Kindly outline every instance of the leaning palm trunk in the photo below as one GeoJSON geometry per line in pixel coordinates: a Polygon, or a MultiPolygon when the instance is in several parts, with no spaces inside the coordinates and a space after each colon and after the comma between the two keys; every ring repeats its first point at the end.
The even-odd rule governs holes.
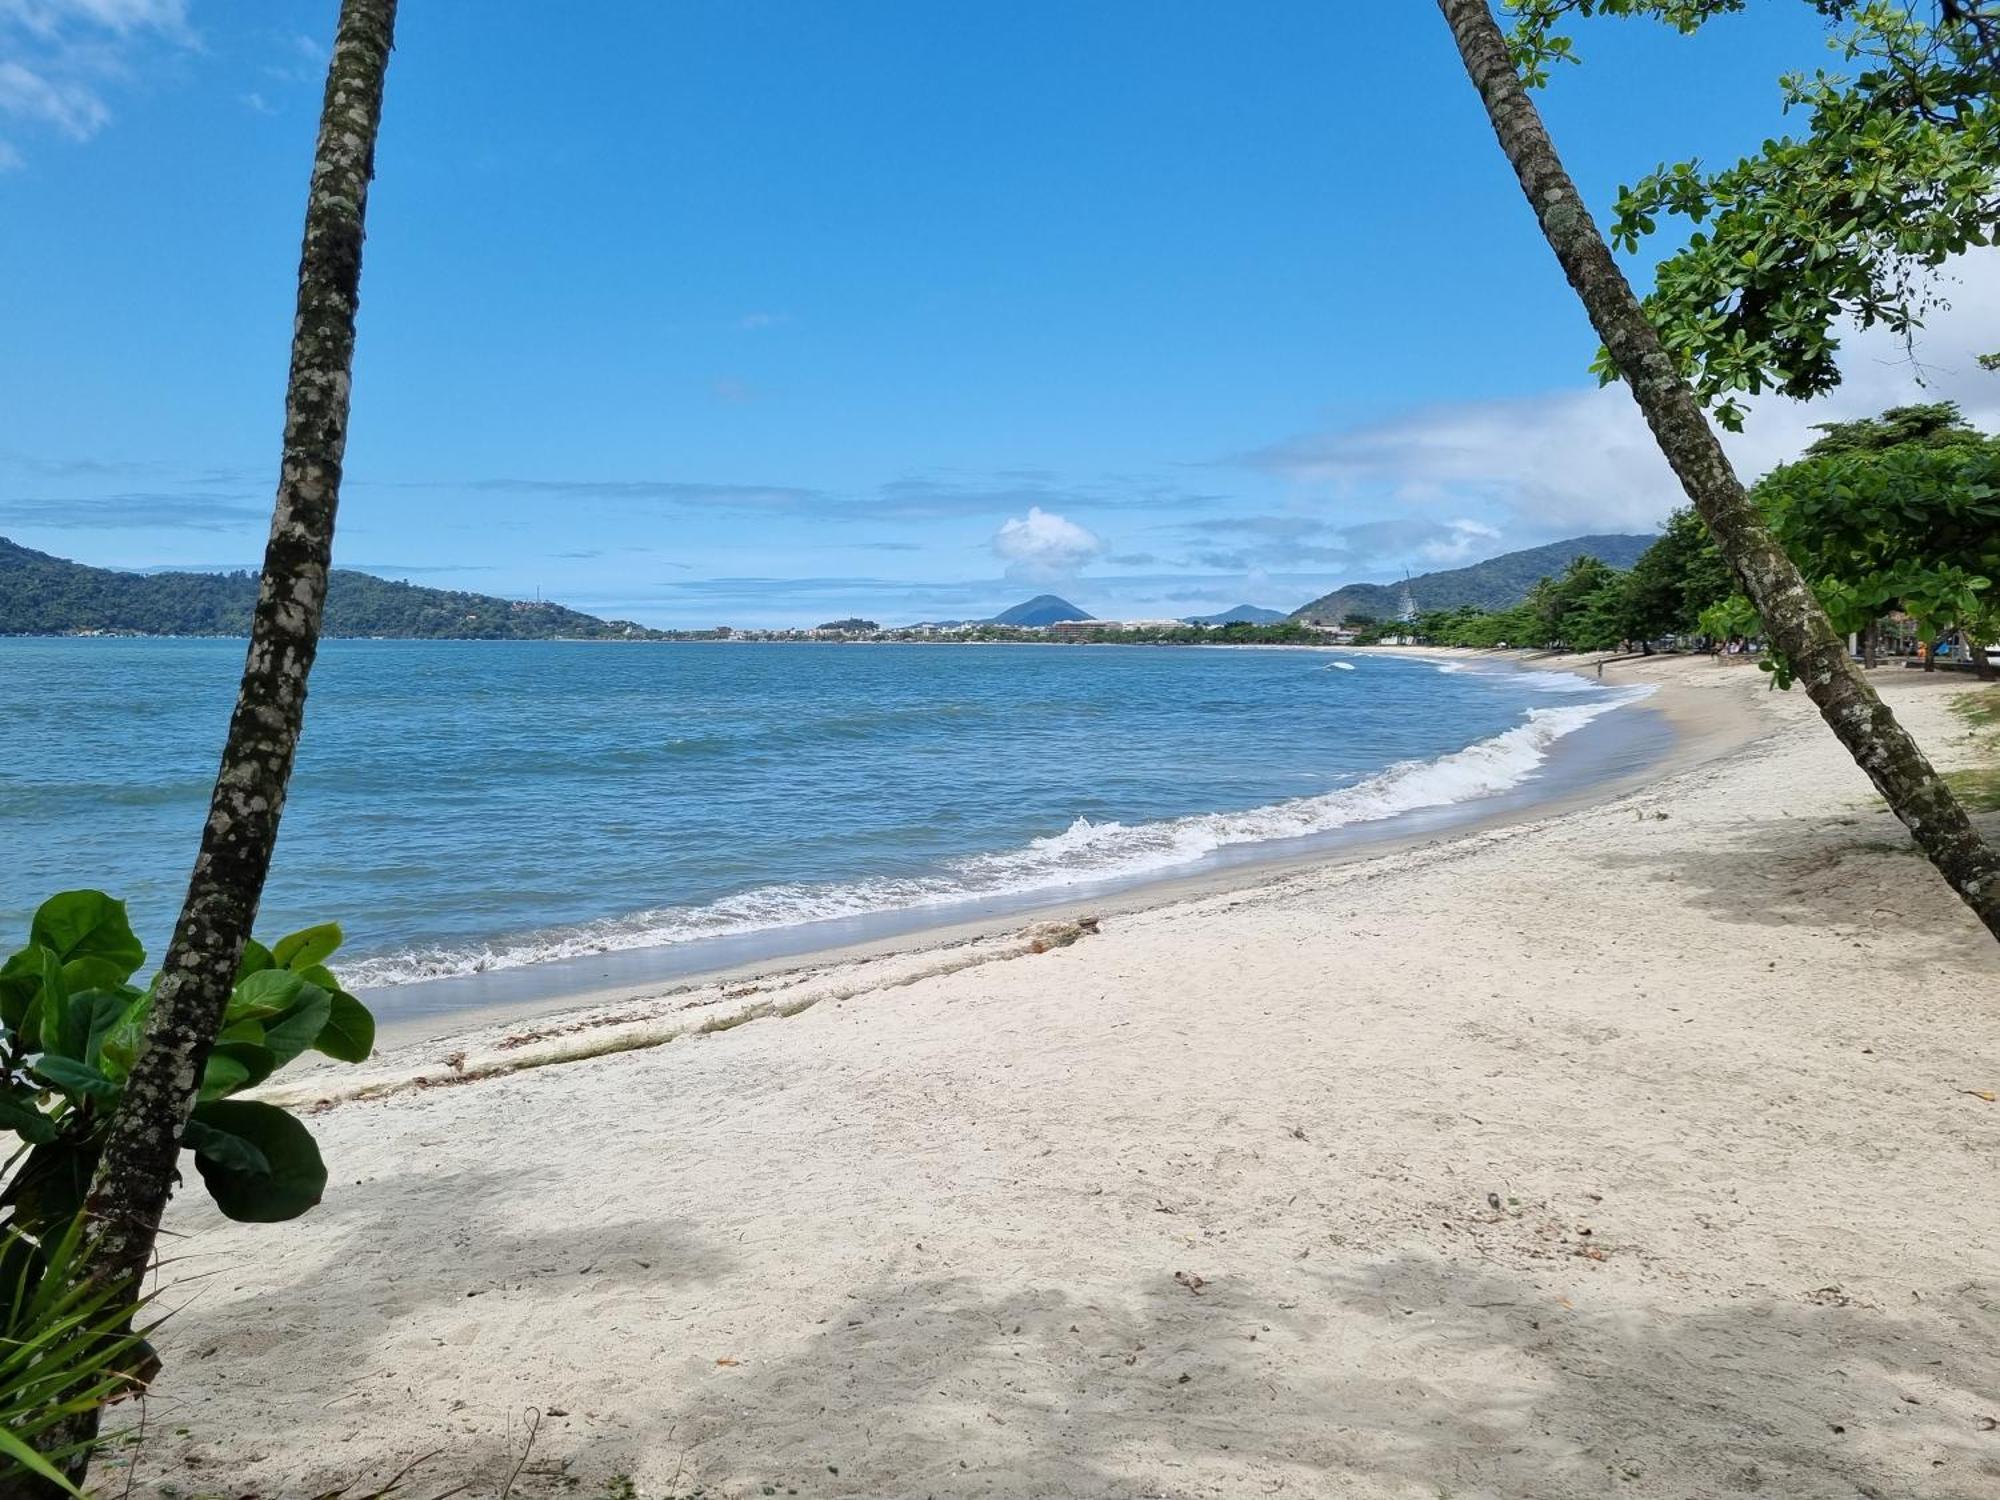
{"type": "Polygon", "coordinates": [[[1742,587],[1758,609],[1771,642],[1784,655],[1822,715],[1944,878],[1996,936],[2000,938],[2000,854],[1981,840],[1959,803],[1866,680],[1853,668],[1823,609],[1739,482],[1692,390],[1666,351],[1570,179],[1518,74],[1487,0],[1438,0],[1470,77],[1548,241],[1666,456],[1742,587]]]}
{"type": "Polygon", "coordinates": [[[315,657],[326,592],[346,435],[366,202],[397,0],[342,0],[309,188],[286,407],[282,467],[244,671],[185,904],[163,962],[144,1044],[117,1109],[86,1203],[92,1223],[82,1274],[102,1283],[137,1285],[148,1265],[175,1177],[182,1135],[261,899],[302,725],[308,675],[315,657]]]}
{"type": "Polygon", "coordinates": [[[165,958],[143,1049],[123,1094],[87,1200],[96,1223],[91,1274],[122,1279],[144,1272],[171,1188],[180,1141],[261,898],[303,721],[307,679],[315,657],[326,592],[347,428],[365,208],[397,0],[343,0],[310,183],[286,408],[281,473],[246,662],[188,894],[165,958]]]}
{"type": "Polygon", "coordinates": [[[303,721],[308,675],[315,659],[326,593],[347,430],[365,211],[397,0],[343,0],[310,182],[287,396],[281,473],[243,676],[187,897],[165,958],[142,1051],[130,1075],[90,1189],[88,1207],[95,1221],[91,1273],[133,1278],[145,1271],[178,1162],[180,1139],[262,895],[303,721]]]}

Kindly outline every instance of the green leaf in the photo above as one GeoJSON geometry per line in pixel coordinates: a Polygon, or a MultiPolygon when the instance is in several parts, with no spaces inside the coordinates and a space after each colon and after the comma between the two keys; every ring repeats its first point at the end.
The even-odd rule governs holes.
{"type": "Polygon", "coordinates": [[[236,983],[240,985],[249,975],[273,967],[272,952],[254,939],[246,939],[236,976],[236,983]]]}
{"type": "Polygon", "coordinates": [[[58,893],[47,900],[35,911],[29,940],[51,949],[63,963],[78,958],[98,958],[121,967],[117,977],[122,982],[144,962],[145,950],[131,930],[124,903],[93,889],[58,893]]]}
{"type": "Polygon", "coordinates": [[[233,1041],[216,1043],[205,1066],[199,1098],[203,1100],[218,1099],[255,1086],[269,1077],[279,1063],[268,1048],[254,1043],[233,1041]]]}
{"type": "Polygon", "coordinates": [[[282,969],[273,968],[252,973],[236,986],[225,1012],[225,1025],[244,1019],[264,1021],[288,1011],[296,1000],[305,982],[298,974],[282,969]]]}
{"type": "Polygon", "coordinates": [[[38,944],[35,949],[41,968],[41,983],[38,1001],[32,1013],[33,1029],[24,1026],[22,1036],[24,1045],[51,1048],[57,1045],[67,1010],[68,992],[63,980],[59,955],[45,945],[38,944]]]}
{"type": "Polygon", "coordinates": [[[85,990],[115,990],[123,987],[130,974],[119,962],[93,956],[84,956],[65,961],[62,966],[65,987],[73,994],[85,990]]]}
{"type": "Polygon", "coordinates": [[[43,1456],[4,1427],[0,1427],[0,1452],[16,1463],[30,1470],[45,1481],[55,1486],[64,1494],[81,1497],[82,1493],[43,1456]]]}
{"type": "Polygon", "coordinates": [[[103,1041],[124,1015],[136,994],[97,989],[69,996],[58,1040],[50,1049],[93,1066],[98,1064],[103,1041]]]}
{"type": "Polygon", "coordinates": [[[213,1126],[197,1118],[191,1118],[184,1129],[182,1144],[221,1167],[246,1176],[268,1176],[271,1171],[270,1163],[259,1148],[247,1138],[213,1126]]]}
{"type": "Polygon", "coordinates": [[[338,1060],[353,1063],[365,1062],[373,1051],[376,1028],[375,1018],[364,1004],[347,992],[336,990],[331,993],[331,1008],[328,1021],[312,1044],[316,1051],[338,1060]]]}
{"type": "Polygon", "coordinates": [[[121,1088],[97,1068],[75,1059],[55,1054],[45,1054],[33,1064],[33,1072],[72,1096],[85,1096],[105,1100],[116,1100],[121,1088]]]}
{"type": "Polygon", "coordinates": [[[328,1176],[316,1144],[305,1126],[281,1108],[256,1101],[226,1100],[198,1104],[192,1120],[262,1154],[265,1170],[246,1169],[241,1163],[248,1159],[237,1146],[222,1146],[210,1139],[210,1150],[197,1152],[196,1165],[219,1209],[229,1218],[242,1222],[279,1222],[295,1218],[320,1201],[328,1176]],[[236,1162],[218,1160],[217,1152],[236,1152],[236,1162]]]}
{"type": "Polygon", "coordinates": [[[342,931],[338,924],[327,923],[300,930],[279,940],[271,950],[273,964],[298,972],[323,963],[343,942],[342,931]]]}
{"type": "Polygon", "coordinates": [[[314,984],[302,983],[297,999],[281,1017],[265,1022],[265,1044],[272,1052],[281,1066],[312,1046],[330,1018],[332,1001],[328,992],[314,984]]]}
{"type": "Polygon", "coordinates": [[[99,1154],[99,1146],[88,1141],[59,1135],[55,1141],[35,1145],[8,1184],[7,1193],[12,1220],[38,1233],[71,1220],[79,1213],[99,1154]]]}
{"type": "Polygon", "coordinates": [[[211,1054],[205,1065],[198,1099],[204,1101],[222,1098],[239,1090],[247,1082],[248,1071],[242,1064],[225,1055],[211,1054]]]}
{"type": "Polygon", "coordinates": [[[37,1105],[33,1096],[11,1093],[0,1094],[0,1129],[13,1131],[31,1144],[44,1144],[54,1141],[57,1132],[55,1124],[37,1105]]]}
{"type": "Polygon", "coordinates": [[[40,987],[40,963],[31,944],[11,955],[0,967],[0,1023],[18,1032],[40,987]]]}
{"type": "Polygon", "coordinates": [[[108,1076],[121,1080],[128,1074],[143,1046],[145,1029],[152,998],[149,993],[136,996],[100,1042],[97,1064],[108,1076]]]}

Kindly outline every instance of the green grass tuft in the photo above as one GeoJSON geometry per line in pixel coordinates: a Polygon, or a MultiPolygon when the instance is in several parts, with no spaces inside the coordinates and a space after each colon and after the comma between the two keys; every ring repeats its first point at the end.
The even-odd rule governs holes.
{"type": "Polygon", "coordinates": [[[1988,687],[1956,696],[1951,703],[1952,710],[1972,725],[1983,728],[2000,728],[2000,687],[1988,687]]]}
{"type": "Polygon", "coordinates": [[[1968,811],[1985,812],[2000,810],[2000,768],[1969,768],[1944,773],[1944,779],[1968,811]]]}

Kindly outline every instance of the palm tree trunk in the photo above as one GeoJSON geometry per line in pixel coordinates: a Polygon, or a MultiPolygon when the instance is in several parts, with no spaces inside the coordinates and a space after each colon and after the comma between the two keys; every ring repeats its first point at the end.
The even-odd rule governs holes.
{"type": "Polygon", "coordinates": [[[329,68],[306,211],[279,483],[245,666],[187,896],[162,967],[143,1046],[117,1108],[86,1204],[92,1223],[82,1274],[102,1281],[140,1285],[174,1183],[181,1138],[261,898],[297,747],[325,600],[347,429],[365,210],[398,0],[343,0],[329,68]]]}
{"type": "Polygon", "coordinates": [[[87,1202],[97,1223],[91,1274],[135,1281],[145,1270],[179,1156],[181,1136],[261,898],[303,721],[308,675],[315,658],[327,586],[347,428],[366,201],[398,0],[342,0],[309,189],[286,408],[281,472],[243,676],[187,897],[165,958],[142,1052],[123,1092],[87,1202]]]}
{"type": "Polygon", "coordinates": [[[1945,879],[1996,936],[2000,938],[2000,854],[1981,840],[1956,799],[1863,676],[1855,670],[1821,606],[1739,481],[1688,383],[1681,377],[1573,184],[1511,59],[1505,38],[1486,0],[1437,0],[1489,119],[1552,248],[1685,490],[1765,624],[1768,638],[1784,655],[1820,712],[1945,879]]]}

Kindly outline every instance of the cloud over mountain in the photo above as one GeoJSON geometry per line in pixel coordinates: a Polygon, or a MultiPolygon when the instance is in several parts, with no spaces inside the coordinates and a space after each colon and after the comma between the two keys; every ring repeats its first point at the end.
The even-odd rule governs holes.
{"type": "MultiPolygon", "coordinates": [[[[1428,518],[1466,534],[1463,550],[1430,553],[1433,562],[1469,556],[1502,536],[1514,543],[1576,531],[1650,528],[1683,501],[1682,492],[1624,386],[1614,385],[1416,407],[1380,421],[1299,434],[1238,456],[1244,468],[1287,482],[1305,496],[1357,508],[1391,506],[1410,518],[1428,518]]],[[[1977,425],[1990,429],[2000,423],[2000,380],[1980,369],[1976,356],[2000,348],[2000,269],[1987,258],[1967,258],[1948,268],[1942,283],[1950,307],[1938,310],[1908,348],[1884,329],[1846,332],[1841,388],[1809,404],[1769,396],[1755,402],[1744,433],[1723,435],[1724,444],[1746,483],[1797,455],[1812,438],[1815,424],[1867,416],[1899,403],[1957,399],[1977,425]]]]}
{"type": "Polygon", "coordinates": [[[1106,550],[1102,540],[1086,528],[1061,516],[1032,505],[1026,516],[1007,520],[993,537],[993,550],[1004,561],[1008,578],[1029,581],[1048,581],[1073,576],[1081,567],[1099,557],[1106,550]]]}

